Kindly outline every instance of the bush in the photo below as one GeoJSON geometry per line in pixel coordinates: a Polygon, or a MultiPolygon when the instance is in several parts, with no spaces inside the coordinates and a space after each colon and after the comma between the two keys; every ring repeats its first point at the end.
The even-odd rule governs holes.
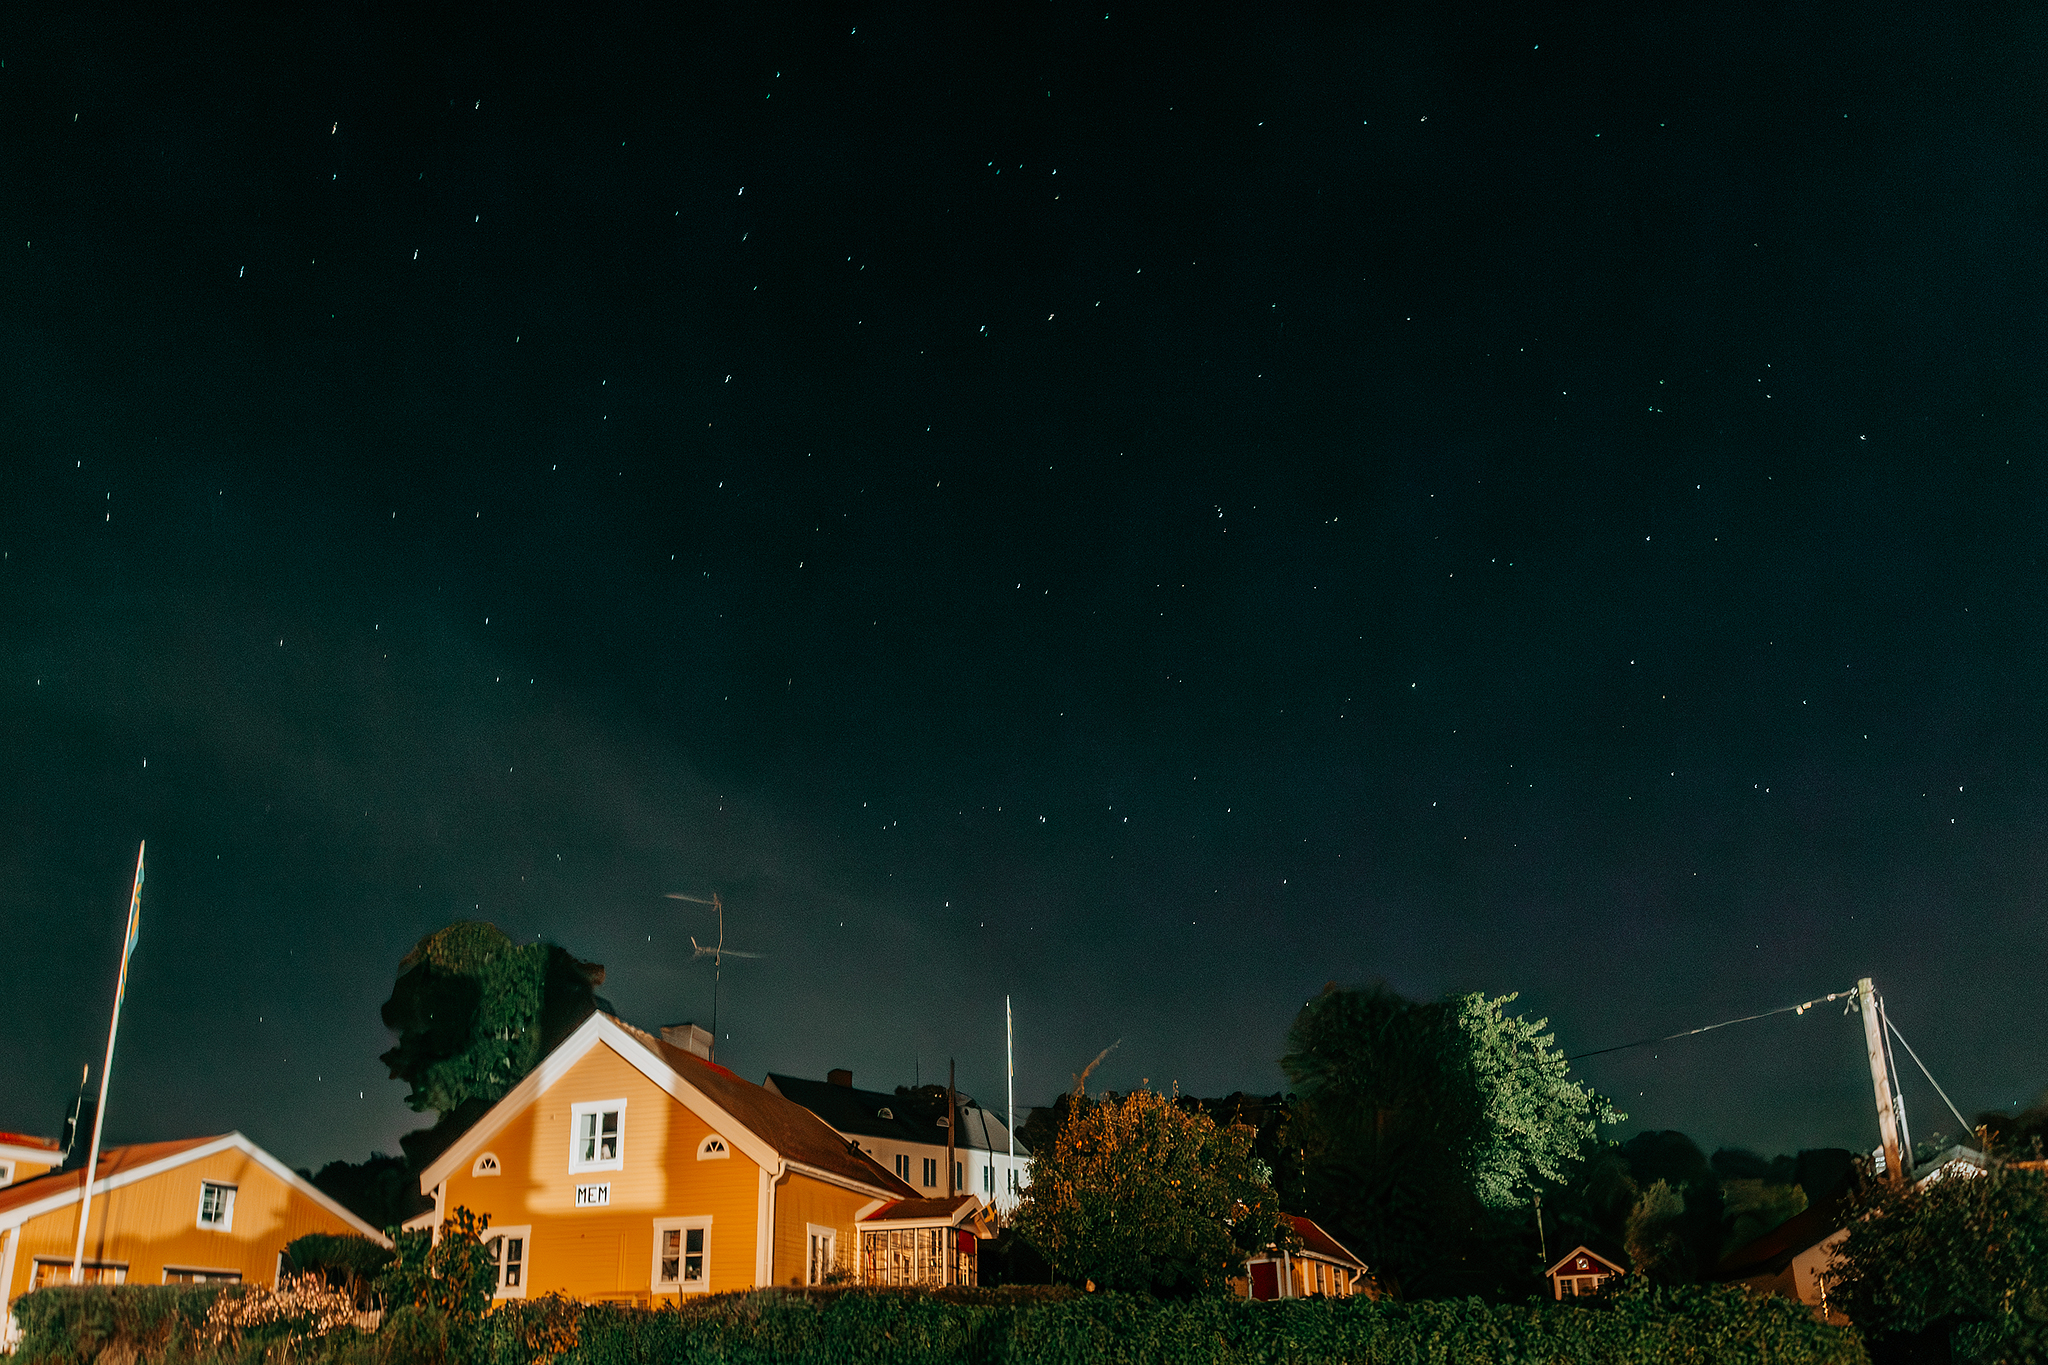
{"type": "Polygon", "coordinates": [[[1257,1302],[1215,1297],[1171,1302],[1047,1287],[919,1292],[861,1290],[753,1291],[645,1310],[544,1299],[502,1304],[472,1336],[443,1313],[417,1304],[397,1308],[375,1335],[349,1330],[210,1351],[197,1334],[217,1289],[131,1287],[39,1290],[17,1305],[28,1333],[21,1365],[86,1365],[108,1348],[138,1350],[151,1365],[252,1365],[289,1359],[295,1365],[726,1365],[1100,1365],[1297,1365],[1306,1360],[1361,1365],[1869,1365],[1856,1332],[1823,1324],[1795,1301],[1753,1296],[1734,1286],[1656,1288],[1639,1285],[1596,1307],[1541,1302],[1499,1307],[1475,1299],[1377,1303],[1361,1298],[1257,1302]]]}

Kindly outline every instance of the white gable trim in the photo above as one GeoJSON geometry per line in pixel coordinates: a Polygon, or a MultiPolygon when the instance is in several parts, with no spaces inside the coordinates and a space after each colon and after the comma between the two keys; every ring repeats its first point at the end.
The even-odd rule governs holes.
{"type": "Polygon", "coordinates": [[[699,1117],[757,1165],[770,1169],[779,1165],[779,1154],[731,1114],[678,1074],[663,1059],[603,1012],[593,1014],[420,1175],[420,1189],[426,1194],[449,1177],[527,1107],[568,1074],[572,1067],[602,1042],[654,1084],[699,1117]]]}
{"type": "MultiPolygon", "coordinates": [[[[361,1234],[389,1247],[390,1243],[382,1234],[237,1131],[132,1169],[125,1170],[95,1181],[92,1188],[95,1197],[132,1185],[193,1162],[232,1149],[242,1151],[277,1178],[309,1198],[361,1234]]],[[[31,1219],[81,1200],[82,1182],[0,1214],[0,1229],[18,1227],[31,1219]]]]}
{"type": "Polygon", "coordinates": [[[20,1163],[40,1165],[53,1169],[62,1163],[64,1154],[59,1151],[38,1147],[5,1143],[0,1143],[0,1159],[20,1163]]]}

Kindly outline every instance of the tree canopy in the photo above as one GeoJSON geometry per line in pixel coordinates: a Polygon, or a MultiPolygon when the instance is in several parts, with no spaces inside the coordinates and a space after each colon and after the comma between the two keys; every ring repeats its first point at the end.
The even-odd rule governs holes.
{"type": "Polygon", "coordinates": [[[421,940],[403,960],[391,997],[382,1005],[382,1021],[399,1035],[396,1045],[381,1056],[393,1078],[409,1083],[408,1106],[440,1115],[437,1125],[401,1139],[409,1161],[421,1166],[530,1071],[540,1058],[594,1011],[611,1007],[594,993],[605,977],[603,966],[577,960],[560,947],[545,943],[516,944],[493,924],[471,921],[455,923],[421,940]]]}
{"type": "Polygon", "coordinates": [[[2040,1171],[1997,1165],[1981,1175],[1941,1177],[1922,1186],[1899,1189],[1884,1181],[1869,1181],[1850,1201],[1844,1238],[1826,1278],[1829,1306],[1845,1313],[1866,1333],[1908,1335],[1958,1324],[1986,1359],[2036,1359],[2048,1352],[2048,1181],[2040,1171]],[[1995,1355],[1980,1348],[1997,1346],[1995,1355]]]}
{"type": "Polygon", "coordinates": [[[1099,1288],[1177,1296],[1222,1292],[1230,1278],[1244,1273],[1247,1257],[1293,1232],[1282,1220],[1269,1169],[1253,1155],[1254,1131],[1245,1125],[1220,1125],[1196,1108],[1147,1089],[1120,1098],[1075,1096],[1048,1144],[1032,1150],[1031,1179],[1015,1219],[1019,1235],[1039,1252],[1056,1276],[1071,1283],[1091,1282],[1099,1288]]]}
{"type": "Polygon", "coordinates": [[[1515,996],[1468,995],[1431,1003],[1412,1002],[1384,989],[1327,989],[1299,1011],[1281,1065],[1298,1092],[1289,1135],[1301,1152],[1303,1197],[1310,1213],[1329,1220],[1371,1264],[1416,1289],[1477,1288],[1454,1275],[1430,1285],[1447,1260],[1470,1266],[1501,1259],[1486,1243],[1519,1234],[1499,1214],[1520,1209],[1540,1182],[1563,1182],[1601,1125],[1621,1120],[1604,1098],[1573,1079],[1545,1024],[1505,1013],[1515,996]]]}

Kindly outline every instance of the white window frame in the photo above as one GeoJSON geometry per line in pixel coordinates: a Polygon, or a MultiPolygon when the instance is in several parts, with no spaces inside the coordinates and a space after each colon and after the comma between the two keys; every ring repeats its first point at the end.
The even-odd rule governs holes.
{"type": "Polygon", "coordinates": [[[195,1217],[195,1226],[202,1230],[225,1233],[232,1233],[234,1208],[238,1186],[232,1183],[202,1179],[200,1198],[195,1217]],[[212,1222],[205,1219],[208,1190],[219,1190],[224,1192],[221,1220],[212,1222]]]}
{"type": "Polygon", "coordinates": [[[493,1226],[487,1228],[482,1235],[483,1244],[488,1248],[494,1239],[521,1238],[520,1282],[516,1287],[503,1284],[504,1261],[501,1253],[494,1255],[493,1264],[496,1282],[492,1296],[494,1301],[527,1298],[531,1279],[533,1243],[530,1225],[493,1226]]]}
{"type": "Polygon", "coordinates": [[[479,1178],[499,1176],[502,1172],[502,1164],[494,1152],[487,1151],[478,1155],[472,1166],[471,1175],[479,1178]]]}
{"type": "MultiPolygon", "coordinates": [[[[37,1273],[46,1266],[55,1268],[52,1277],[43,1283],[47,1285],[69,1285],[71,1261],[69,1257],[33,1256],[30,1273],[30,1285],[34,1284],[37,1273]]],[[[108,1261],[86,1260],[81,1265],[85,1271],[113,1272],[113,1284],[123,1284],[127,1282],[129,1263],[125,1261],[108,1261]]],[[[103,1278],[87,1282],[91,1284],[102,1284],[110,1282],[103,1278]]]]}
{"type": "Polygon", "coordinates": [[[898,1153],[894,1155],[895,1169],[895,1174],[907,1184],[910,1180],[910,1163],[912,1159],[908,1154],[898,1153]]]}
{"type": "Polygon", "coordinates": [[[176,1274],[203,1276],[202,1280],[185,1283],[242,1283],[245,1278],[242,1271],[236,1269],[188,1266],[184,1265],[167,1265],[162,1268],[160,1284],[173,1284],[171,1276],[176,1274]]]}
{"type": "Polygon", "coordinates": [[[570,1173],[623,1170],[624,1162],[627,1099],[617,1099],[572,1103],[571,1108],[571,1127],[568,1169],[570,1173]],[[595,1115],[600,1116],[616,1111],[618,1127],[616,1156],[609,1159],[597,1158],[586,1162],[580,1158],[582,1120],[587,1115],[595,1115]]]}
{"type": "Polygon", "coordinates": [[[650,1276],[651,1291],[655,1294],[672,1293],[680,1294],[707,1293],[711,1282],[713,1216],[704,1216],[659,1218],[652,1220],[652,1238],[650,1276]],[[703,1233],[703,1269],[701,1282],[692,1283],[682,1280],[683,1262],[687,1255],[687,1231],[700,1228],[703,1233]],[[662,1279],[662,1236],[671,1230],[684,1234],[679,1239],[677,1279],[672,1281],[662,1279]]]}
{"type": "Polygon", "coordinates": [[[704,1138],[697,1148],[697,1160],[707,1160],[730,1159],[730,1145],[721,1135],[714,1133],[704,1138]]]}
{"type": "Polygon", "coordinates": [[[5,1161],[0,1161],[0,1187],[4,1187],[12,1183],[14,1167],[13,1163],[5,1161]]]}
{"type": "Polygon", "coordinates": [[[926,1157],[921,1159],[921,1168],[922,1184],[923,1188],[932,1189],[937,1188],[937,1179],[939,1162],[938,1158],[926,1157]]]}
{"type": "Polygon", "coordinates": [[[813,1286],[825,1284],[825,1275],[837,1268],[836,1243],[837,1228],[813,1223],[806,1223],[805,1267],[806,1283],[813,1286]],[[818,1260],[822,1267],[814,1264],[811,1257],[811,1246],[816,1242],[822,1250],[818,1260]]]}

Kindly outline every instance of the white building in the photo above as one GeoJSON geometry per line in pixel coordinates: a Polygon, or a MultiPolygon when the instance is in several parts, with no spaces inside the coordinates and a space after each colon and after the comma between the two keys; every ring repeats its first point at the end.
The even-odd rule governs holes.
{"type": "Polygon", "coordinates": [[[959,1122],[954,1145],[954,1182],[949,1191],[946,1179],[946,1087],[935,1085],[885,1092],[854,1089],[851,1070],[839,1069],[820,1081],[770,1073],[764,1085],[807,1109],[906,1182],[936,1198],[952,1193],[973,1195],[1007,1213],[1028,1183],[1028,1154],[1020,1144],[1011,1156],[1009,1132],[1001,1118],[956,1091],[959,1122]]]}

